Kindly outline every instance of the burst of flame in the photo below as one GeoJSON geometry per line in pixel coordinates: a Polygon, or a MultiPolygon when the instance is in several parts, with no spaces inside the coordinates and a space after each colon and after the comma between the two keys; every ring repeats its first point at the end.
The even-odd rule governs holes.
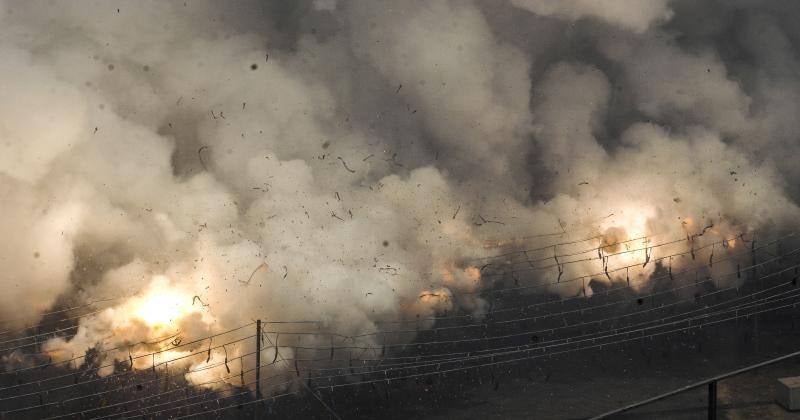
{"type": "Polygon", "coordinates": [[[474,266],[468,266],[464,269],[457,267],[455,263],[450,262],[443,265],[440,272],[444,283],[449,287],[454,288],[471,291],[475,290],[480,284],[481,276],[480,269],[474,266]]]}
{"type": "Polygon", "coordinates": [[[603,222],[600,227],[602,234],[600,246],[602,246],[604,252],[611,254],[626,251],[632,251],[621,254],[616,258],[625,264],[631,264],[644,259],[645,253],[644,249],[649,242],[646,237],[652,234],[648,228],[648,220],[653,217],[654,211],[646,206],[629,205],[621,210],[618,215],[603,222]],[[646,238],[641,240],[631,241],[636,238],[646,238]]]}
{"type": "Polygon", "coordinates": [[[140,298],[133,302],[133,309],[132,313],[133,317],[142,321],[149,327],[155,329],[161,329],[166,328],[175,324],[184,316],[196,310],[196,307],[192,308],[192,298],[189,296],[171,287],[168,280],[164,277],[157,277],[153,281],[145,294],[140,298]]]}

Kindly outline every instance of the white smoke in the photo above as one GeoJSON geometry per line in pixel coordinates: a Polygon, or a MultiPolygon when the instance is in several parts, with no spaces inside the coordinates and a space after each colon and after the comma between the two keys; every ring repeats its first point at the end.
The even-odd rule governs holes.
{"type": "Polygon", "coordinates": [[[516,6],[544,16],[553,16],[574,21],[584,18],[593,18],[637,32],[644,32],[654,24],[669,20],[673,15],[673,11],[668,7],[669,0],[654,0],[645,2],[634,0],[608,0],[604,1],[582,0],[510,0],[516,6]]]}
{"type": "MultiPolygon", "coordinates": [[[[227,330],[254,320],[319,320],[304,331],[333,331],[348,336],[381,329],[383,321],[424,318],[455,307],[481,313],[485,302],[465,295],[489,284],[469,261],[530,243],[523,236],[567,230],[577,237],[606,236],[572,249],[607,246],[607,253],[620,252],[614,242],[652,235],[654,244],[694,234],[713,223],[713,241],[758,229],[792,227],[799,209],[785,190],[796,174],[777,158],[797,147],[785,131],[796,127],[795,117],[780,105],[796,103],[782,86],[797,85],[796,74],[765,69],[777,62],[795,66],[790,38],[778,22],[759,16],[741,35],[744,47],[777,46],[757,57],[753,79],[746,84],[714,46],[684,47],[665,26],[682,19],[666,2],[513,1],[512,5],[532,11],[516,18],[537,22],[536,14],[565,20],[584,29],[592,56],[548,55],[503,37],[481,7],[518,8],[458,1],[328,2],[298,3],[301,19],[244,2],[231,9],[216,3],[3,2],[0,73],[0,211],[0,318],[17,320],[16,326],[36,324],[39,314],[59,302],[84,303],[111,296],[129,297],[80,322],[76,336],[53,340],[45,347],[56,360],[68,359],[94,346],[113,347],[157,339],[179,330],[186,339],[227,330]],[[583,22],[584,17],[601,19],[606,25],[583,22]]],[[[603,272],[601,260],[568,265],[564,279],[603,272]]],[[[250,342],[212,351],[214,361],[254,351],[250,342]]],[[[556,269],[520,275],[525,284],[557,279],[556,269]]],[[[299,338],[281,338],[281,355],[290,358],[299,338]]],[[[614,266],[641,261],[642,250],[609,261],[614,266]]],[[[199,343],[169,352],[173,357],[204,350],[209,343],[199,343]]],[[[197,383],[224,376],[220,368],[191,379],[197,383]]],[[[563,294],[576,294],[583,286],[577,282],[556,289],[563,294]]],[[[655,268],[653,264],[635,274],[643,284],[655,268]]],[[[107,359],[128,360],[128,349],[108,354],[107,359]]],[[[202,357],[184,359],[196,369],[209,363],[202,357]]],[[[330,338],[319,335],[303,342],[325,346],[330,338]]],[[[656,250],[663,256],[687,244],[656,250]]],[[[136,360],[137,369],[159,361],[136,360]]]]}

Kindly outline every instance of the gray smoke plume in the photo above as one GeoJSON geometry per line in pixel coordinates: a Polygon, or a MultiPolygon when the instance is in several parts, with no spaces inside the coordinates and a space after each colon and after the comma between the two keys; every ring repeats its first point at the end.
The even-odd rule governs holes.
{"type": "MultiPolygon", "coordinates": [[[[105,311],[81,319],[76,336],[51,340],[45,348],[55,360],[68,359],[98,345],[110,347],[148,341],[179,331],[185,337],[205,336],[256,320],[318,320],[322,329],[349,335],[381,330],[384,322],[427,317],[453,308],[481,314],[487,304],[474,293],[490,285],[474,261],[535,243],[538,234],[559,234],[558,239],[597,238],[556,252],[600,248],[609,254],[623,250],[617,242],[652,237],[627,243],[628,253],[604,262],[600,259],[520,275],[522,284],[585,276],[646,259],[645,247],[703,233],[706,243],[732,239],[720,253],[742,245],[738,233],[790,230],[797,225],[800,170],[791,159],[798,151],[800,80],[798,6],[792,1],[471,1],[121,2],[1,1],[0,11],[0,319],[13,319],[16,327],[36,324],[47,309],[119,296],[105,311]]],[[[592,292],[577,281],[551,289],[564,295],[592,292]]],[[[213,351],[233,357],[253,351],[251,343],[213,351]]],[[[289,358],[298,338],[281,337],[281,355],[289,358]]],[[[644,288],[655,262],[632,274],[644,288]]],[[[686,242],[653,250],[655,258],[686,247],[686,242]]],[[[129,360],[128,350],[106,354],[107,359],[129,360]]],[[[616,272],[595,279],[608,282],[626,281],[616,272]]],[[[208,344],[201,343],[170,354],[187,354],[208,344]]],[[[194,382],[224,375],[220,367],[194,382]]],[[[327,336],[305,339],[326,346],[327,336]]],[[[208,361],[186,358],[193,367],[208,361]]],[[[373,336],[359,342],[380,345],[373,336]]]]}

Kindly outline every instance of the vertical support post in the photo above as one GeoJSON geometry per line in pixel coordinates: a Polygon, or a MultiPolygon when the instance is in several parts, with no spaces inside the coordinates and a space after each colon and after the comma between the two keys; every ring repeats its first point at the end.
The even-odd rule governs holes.
{"type": "Polygon", "coordinates": [[[261,390],[260,377],[261,355],[261,342],[262,330],[261,321],[259,318],[256,322],[256,361],[256,399],[262,399],[261,390]]]}
{"type": "MultiPolygon", "coordinates": [[[[754,281],[758,280],[756,250],[756,237],[754,233],[751,244],[752,279],[754,281]]],[[[760,305],[756,305],[756,312],[754,316],[754,340],[757,353],[759,350],[759,319],[760,305]]],[[[760,283],[759,291],[763,290],[763,279],[760,283]]],[[[754,283],[752,287],[757,287],[754,283]]]]}
{"type": "Polygon", "coordinates": [[[717,420],[717,382],[715,381],[708,384],[708,420],[717,420]]]}

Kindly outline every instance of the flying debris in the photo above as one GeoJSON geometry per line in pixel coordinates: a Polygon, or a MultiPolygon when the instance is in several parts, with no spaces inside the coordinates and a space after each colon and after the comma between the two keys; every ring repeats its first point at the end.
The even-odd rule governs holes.
{"type": "MultiPolygon", "coordinates": [[[[790,1],[750,2],[634,0],[577,1],[512,0],[507,2],[310,0],[299,4],[269,0],[258,3],[158,2],[122,7],[90,3],[15,2],[0,12],[0,109],[0,311],[0,418],[250,418],[402,418],[446,413],[451,418],[511,417],[521,412],[532,418],[590,418],[625,401],[646,400],[667,371],[698,381],[790,348],[800,348],[800,337],[786,333],[800,299],[797,289],[800,168],[797,164],[800,103],[799,9],[790,1]]],[[[687,413],[678,397],[658,409],[665,413],[687,413]]],[[[749,375],[737,377],[737,395],[747,396],[749,375]]],[[[738,399],[720,403],[733,418],[739,415],[738,399]]]]}

